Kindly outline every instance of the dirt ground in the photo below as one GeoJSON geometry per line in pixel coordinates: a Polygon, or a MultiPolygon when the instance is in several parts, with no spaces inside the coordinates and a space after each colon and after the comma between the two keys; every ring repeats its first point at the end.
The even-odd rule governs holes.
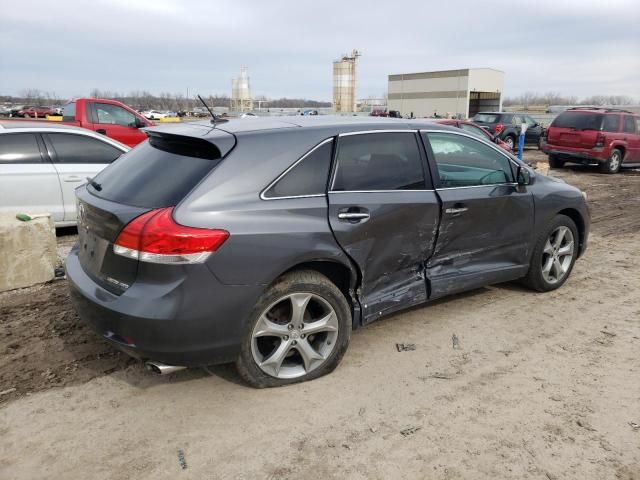
{"type": "MultiPolygon", "coordinates": [[[[640,258],[640,172],[630,171],[612,177],[581,166],[550,172],[587,192],[593,219],[590,246],[563,289],[540,295],[510,284],[491,287],[448,298],[380,321],[355,333],[343,363],[333,374],[312,382],[285,388],[257,391],[242,385],[231,367],[224,366],[157,377],[95,336],[69,308],[65,279],[0,295],[0,479],[62,478],[123,479],[379,478],[496,479],[640,479],[640,258]],[[398,352],[396,343],[415,344],[415,350],[398,352]],[[459,339],[458,348],[453,348],[452,335],[459,339]]],[[[59,254],[62,259],[76,238],[71,231],[59,236],[59,254]]],[[[546,158],[530,149],[524,158],[533,162],[546,158]]]]}

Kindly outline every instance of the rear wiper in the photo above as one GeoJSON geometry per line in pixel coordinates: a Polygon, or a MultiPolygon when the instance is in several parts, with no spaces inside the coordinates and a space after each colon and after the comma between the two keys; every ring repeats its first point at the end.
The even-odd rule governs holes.
{"type": "Polygon", "coordinates": [[[86,177],[86,179],[91,186],[98,191],[101,191],[102,189],[102,185],[96,182],[91,178],[90,177],[86,177]]]}

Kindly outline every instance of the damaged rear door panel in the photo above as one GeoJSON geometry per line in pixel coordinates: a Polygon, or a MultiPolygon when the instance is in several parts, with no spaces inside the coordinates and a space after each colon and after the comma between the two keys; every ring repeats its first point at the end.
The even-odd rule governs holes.
{"type": "Polygon", "coordinates": [[[533,242],[534,212],[534,202],[529,187],[517,185],[511,163],[507,156],[486,144],[466,135],[440,131],[422,134],[430,157],[432,171],[437,172],[435,176],[436,190],[442,203],[442,218],[435,249],[427,264],[427,274],[431,289],[430,299],[490,284],[516,279],[526,274],[533,242]]]}
{"type": "Polygon", "coordinates": [[[440,209],[438,199],[424,170],[424,164],[416,132],[387,132],[376,133],[345,134],[339,138],[333,175],[329,191],[329,221],[336,240],[358,266],[362,275],[359,295],[365,323],[397,310],[425,302],[428,298],[424,272],[424,262],[432,253],[439,221],[440,209]]]}

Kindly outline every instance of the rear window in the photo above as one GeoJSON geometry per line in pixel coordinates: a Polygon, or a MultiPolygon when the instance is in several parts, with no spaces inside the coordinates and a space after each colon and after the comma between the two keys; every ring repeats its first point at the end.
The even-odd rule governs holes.
{"type": "Polygon", "coordinates": [[[75,121],[76,119],[76,103],[74,102],[70,102],[63,107],[63,121],[75,121]]]}
{"type": "Polygon", "coordinates": [[[88,188],[93,195],[115,202],[145,208],[157,208],[173,206],[180,202],[221,160],[220,152],[215,145],[203,140],[187,141],[180,140],[176,135],[173,140],[165,138],[152,138],[122,156],[96,176],[88,188]]]}
{"type": "Polygon", "coordinates": [[[495,114],[476,114],[473,119],[474,122],[493,123],[497,123],[499,115],[495,114]]]}
{"type": "Polygon", "coordinates": [[[571,128],[579,130],[601,130],[604,115],[596,113],[572,112],[564,112],[554,119],[550,127],[567,128],[571,128]]]}

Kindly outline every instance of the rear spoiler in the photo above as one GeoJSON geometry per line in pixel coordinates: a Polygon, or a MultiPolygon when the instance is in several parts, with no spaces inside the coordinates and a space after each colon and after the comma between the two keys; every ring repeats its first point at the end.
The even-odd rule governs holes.
{"type": "Polygon", "coordinates": [[[147,129],[143,129],[149,138],[149,142],[154,148],[174,154],[185,156],[214,160],[218,160],[226,156],[234,147],[236,143],[235,136],[227,132],[208,128],[204,131],[200,128],[194,127],[188,128],[176,128],[167,127],[172,131],[169,133],[163,128],[152,127],[147,129]],[[181,133],[188,133],[191,135],[185,135],[181,133]]]}

